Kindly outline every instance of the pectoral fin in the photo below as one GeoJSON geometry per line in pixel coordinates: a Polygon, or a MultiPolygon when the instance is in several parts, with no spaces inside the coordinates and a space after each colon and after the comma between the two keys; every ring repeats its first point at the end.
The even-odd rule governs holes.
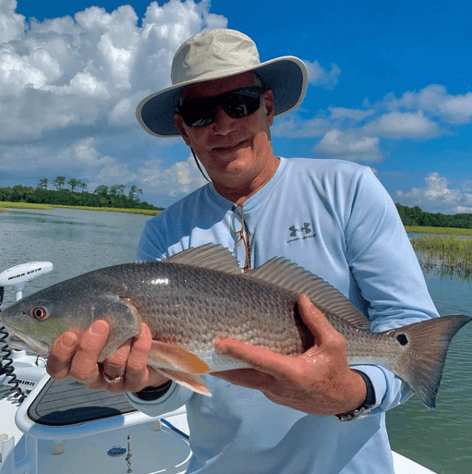
{"type": "Polygon", "coordinates": [[[150,366],[157,370],[162,369],[179,372],[192,375],[210,373],[210,368],[207,363],[197,356],[179,346],[173,344],[165,343],[158,341],[153,341],[150,355],[148,361],[150,366]]]}

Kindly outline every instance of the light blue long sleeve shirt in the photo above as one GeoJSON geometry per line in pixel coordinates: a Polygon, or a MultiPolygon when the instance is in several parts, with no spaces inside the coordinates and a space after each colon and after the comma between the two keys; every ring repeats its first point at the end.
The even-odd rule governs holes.
{"type": "MultiPolygon", "coordinates": [[[[246,229],[250,239],[252,266],[256,268],[274,256],[283,256],[321,277],[337,288],[369,316],[372,331],[382,331],[438,316],[427,290],[423,275],[391,198],[369,168],[343,161],[281,158],[277,172],[264,187],[245,201],[243,206],[246,229]]],[[[213,396],[203,397],[175,384],[161,399],[148,403],[128,393],[131,403],[141,411],[154,416],[168,412],[186,403],[193,455],[188,472],[205,474],[238,473],[303,473],[384,474],[393,473],[392,458],[385,425],[385,411],[403,402],[411,396],[411,392],[394,374],[380,366],[365,365],[355,367],[369,376],[374,388],[377,403],[369,416],[349,423],[342,423],[335,417],[310,415],[269,401],[261,392],[237,386],[210,376],[204,378],[213,396]]],[[[209,184],[194,192],[148,222],[141,237],[138,253],[139,260],[163,259],[187,248],[200,246],[210,242],[219,243],[232,251],[242,267],[245,263],[245,245],[237,245],[241,228],[241,212],[233,203],[223,197],[209,184]]]]}

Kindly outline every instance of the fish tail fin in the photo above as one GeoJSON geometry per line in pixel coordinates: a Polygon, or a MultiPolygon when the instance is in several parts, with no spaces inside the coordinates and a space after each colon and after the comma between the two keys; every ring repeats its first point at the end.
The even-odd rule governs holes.
{"type": "Polygon", "coordinates": [[[436,402],[436,396],[441,379],[447,352],[450,342],[457,332],[466,324],[472,320],[469,316],[462,315],[451,315],[411,324],[394,330],[393,334],[405,352],[400,364],[400,368],[394,372],[407,384],[428,408],[435,408],[436,402]]]}
{"type": "Polygon", "coordinates": [[[168,369],[157,369],[157,372],[164,376],[189,389],[197,393],[210,397],[212,396],[210,391],[205,384],[202,378],[198,375],[175,371],[168,369]]]}

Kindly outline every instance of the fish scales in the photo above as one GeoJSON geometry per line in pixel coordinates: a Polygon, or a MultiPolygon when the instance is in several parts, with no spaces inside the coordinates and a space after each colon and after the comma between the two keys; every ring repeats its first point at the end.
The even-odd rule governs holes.
{"type": "MultiPolygon", "coordinates": [[[[181,345],[187,349],[197,351],[212,351],[216,337],[226,336],[233,337],[288,355],[299,355],[304,349],[298,328],[294,322],[297,317],[295,307],[297,295],[266,284],[213,270],[176,264],[172,265],[161,262],[154,262],[149,266],[144,278],[134,276],[128,282],[128,293],[143,319],[149,323],[154,338],[162,341],[181,345]]],[[[139,272],[139,265],[135,270],[139,272]]],[[[303,326],[300,330],[307,330],[303,326]]]]}

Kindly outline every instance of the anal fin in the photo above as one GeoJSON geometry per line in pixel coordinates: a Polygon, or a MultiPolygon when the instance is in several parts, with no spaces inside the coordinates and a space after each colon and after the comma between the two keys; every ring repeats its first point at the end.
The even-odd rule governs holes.
{"type": "Polygon", "coordinates": [[[167,369],[158,369],[157,371],[162,375],[191,390],[202,395],[212,397],[211,393],[205,384],[202,378],[198,375],[175,371],[167,369]]]}

